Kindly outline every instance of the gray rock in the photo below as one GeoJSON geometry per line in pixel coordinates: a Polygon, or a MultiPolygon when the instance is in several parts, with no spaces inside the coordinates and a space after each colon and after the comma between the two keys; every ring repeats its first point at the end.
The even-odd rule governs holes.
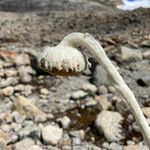
{"type": "Polygon", "coordinates": [[[72,92],[71,98],[76,99],[74,100],[78,100],[78,99],[86,97],[88,94],[88,93],[81,90],[80,90],[78,91],[77,91],[73,93],[72,92]]]}
{"type": "Polygon", "coordinates": [[[18,78],[16,77],[9,77],[6,79],[1,81],[0,88],[3,88],[7,86],[12,86],[17,84],[18,82],[18,78]]]}
{"type": "Polygon", "coordinates": [[[117,101],[116,104],[116,110],[121,113],[126,113],[129,109],[128,105],[127,104],[124,100],[119,100],[121,101],[117,101]]]}
{"type": "Polygon", "coordinates": [[[93,75],[93,83],[97,86],[105,85],[109,85],[110,83],[108,79],[107,73],[106,72],[103,67],[102,68],[99,64],[96,68],[96,69],[93,75]]]}
{"type": "Polygon", "coordinates": [[[47,125],[49,126],[45,126],[42,130],[42,137],[44,144],[50,144],[57,145],[62,138],[63,132],[64,131],[60,128],[54,125],[47,125]]]}
{"type": "Polygon", "coordinates": [[[149,73],[141,75],[141,76],[137,81],[139,85],[144,86],[150,86],[150,71],[149,73]]]}

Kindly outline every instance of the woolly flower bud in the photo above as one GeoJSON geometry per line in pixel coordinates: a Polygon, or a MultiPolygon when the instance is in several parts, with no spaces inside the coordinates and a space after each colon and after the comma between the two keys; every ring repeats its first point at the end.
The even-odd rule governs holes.
{"type": "Polygon", "coordinates": [[[72,75],[77,75],[86,70],[89,64],[89,63],[85,54],[75,48],[59,45],[58,45],[54,47],[46,47],[42,53],[41,54],[38,60],[38,65],[40,68],[53,75],[67,76],[72,75]]]}

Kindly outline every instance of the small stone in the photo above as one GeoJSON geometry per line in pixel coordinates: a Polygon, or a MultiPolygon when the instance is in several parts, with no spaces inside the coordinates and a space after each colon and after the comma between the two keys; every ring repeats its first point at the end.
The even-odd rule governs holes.
{"type": "Polygon", "coordinates": [[[75,145],[81,145],[81,140],[78,138],[72,138],[72,144],[75,145]]]}
{"type": "Polygon", "coordinates": [[[82,140],[85,138],[85,134],[84,130],[79,130],[75,131],[70,131],[70,136],[78,138],[82,140]]]}
{"type": "Polygon", "coordinates": [[[128,140],[127,143],[127,145],[135,145],[135,142],[130,140],[128,140]]]}
{"type": "Polygon", "coordinates": [[[1,128],[4,132],[9,132],[11,130],[9,125],[7,124],[3,124],[2,123],[1,128]]]}
{"type": "Polygon", "coordinates": [[[123,120],[123,118],[121,114],[117,112],[103,110],[103,111],[99,113],[96,119],[95,124],[100,133],[103,132],[108,141],[113,141],[111,142],[118,141],[119,141],[123,139],[124,137],[122,133],[122,128],[121,124],[123,120]]]}
{"type": "Polygon", "coordinates": [[[18,71],[21,81],[21,82],[26,83],[30,83],[32,80],[32,76],[26,72],[25,66],[21,66],[18,71]]]}
{"type": "Polygon", "coordinates": [[[3,89],[3,93],[5,96],[9,96],[13,95],[14,91],[14,87],[10,86],[7,87],[3,89]]]}
{"type": "Polygon", "coordinates": [[[5,75],[5,74],[4,70],[0,70],[0,77],[4,77],[5,75]]]}
{"type": "Polygon", "coordinates": [[[113,142],[113,144],[112,142],[109,146],[109,150],[123,150],[123,147],[122,146],[118,144],[113,142]]]}
{"type": "Polygon", "coordinates": [[[50,144],[57,145],[62,138],[63,132],[63,130],[62,129],[58,127],[53,125],[48,125],[50,126],[45,126],[42,130],[42,137],[44,144],[50,144]]]}
{"type": "Polygon", "coordinates": [[[21,115],[25,115],[25,116],[30,118],[33,117],[36,119],[38,119],[42,121],[43,121],[44,118],[44,122],[46,118],[46,114],[39,109],[33,104],[30,102],[32,101],[22,96],[18,96],[18,98],[16,100],[14,106],[15,104],[15,110],[21,114],[21,115]]]}
{"type": "Polygon", "coordinates": [[[12,114],[13,120],[18,123],[22,123],[25,119],[26,117],[24,115],[20,115],[19,112],[15,111],[13,111],[12,114]]]}
{"type": "Polygon", "coordinates": [[[137,132],[141,132],[140,131],[139,127],[136,122],[133,122],[132,125],[132,129],[137,132]]]}
{"type": "Polygon", "coordinates": [[[105,142],[102,144],[102,147],[108,149],[109,145],[109,143],[105,142]]]}
{"type": "Polygon", "coordinates": [[[23,91],[26,96],[30,95],[31,93],[32,95],[32,90],[34,89],[33,86],[29,85],[26,85],[24,91],[23,91]]]}
{"type": "Polygon", "coordinates": [[[147,59],[150,59],[150,50],[147,51],[143,53],[143,57],[147,59]]]}
{"type": "Polygon", "coordinates": [[[69,117],[65,116],[62,118],[60,118],[56,121],[60,122],[60,123],[63,128],[63,129],[67,129],[68,128],[71,121],[69,117]]]}
{"type": "Polygon", "coordinates": [[[28,147],[28,150],[43,150],[40,146],[36,145],[32,145],[29,149],[28,147]]]}
{"type": "Polygon", "coordinates": [[[43,89],[40,89],[40,93],[44,95],[48,95],[49,94],[49,90],[45,88],[41,88],[43,89]]]}
{"type": "Polygon", "coordinates": [[[115,93],[116,91],[116,90],[113,86],[109,86],[108,89],[109,92],[111,93],[115,93]]]}
{"type": "Polygon", "coordinates": [[[108,101],[107,97],[103,96],[97,96],[95,97],[95,101],[99,102],[98,103],[98,106],[100,110],[109,110],[107,109],[112,108],[112,104],[108,101]]]}
{"type": "Polygon", "coordinates": [[[13,67],[13,63],[11,62],[5,62],[3,65],[4,68],[8,68],[13,67]]]}
{"type": "Polygon", "coordinates": [[[138,49],[133,49],[128,47],[122,46],[121,49],[121,54],[119,59],[121,59],[121,62],[132,62],[141,61],[142,59],[142,52],[138,49]]]}
{"type": "Polygon", "coordinates": [[[150,86],[150,72],[145,74],[144,73],[140,75],[142,76],[139,78],[138,77],[137,83],[142,86],[150,86]]]}
{"type": "Polygon", "coordinates": [[[30,138],[24,138],[24,139],[18,142],[14,145],[15,150],[26,150],[30,148],[30,147],[34,145],[34,141],[30,138]]]}
{"type": "Polygon", "coordinates": [[[16,76],[17,75],[17,71],[13,69],[9,69],[5,70],[5,73],[6,77],[16,76]]]}
{"type": "Polygon", "coordinates": [[[84,91],[90,93],[88,94],[92,94],[96,93],[97,89],[98,88],[94,85],[89,83],[84,83],[82,86],[82,88],[84,91]]]}
{"type": "Polygon", "coordinates": [[[96,101],[92,99],[91,99],[87,101],[85,105],[87,107],[92,107],[96,105],[97,105],[97,101],[96,101]]]}
{"type": "Polygon", "coordinates": [[[108,77],[106,72],[104,68],[99,65],[98,65],[95,70],[94,74],[93,75],[93,83],[97,86],[105,85],[109,85],[110,83],[108,79],[108,77]]]}
{"type": "Polygon", "coordinates": [[[19,137],[17,135],[13,135],[11,136],[10,137],[10,143],[16,143],[18,141],[19,137]]]}
{"type": "Polygon", "coordinates": [[[29,65],[30,65],[30,59],[28,54],[18,54],[15,59],[14,61],[16,66],[29,65]]]}
{"type": "Polygon", "coordinates": [[[142,110],[145,116],[149,118],[150,118],[150,107],[143,107],[142,110]]]}
{"type": "Polygon", "coordinates": [[[0,128],[0,148],[4,148],[1,150],[5,149],[6,144],[9,142],[9,135],[5,132],[3,132],[0,128]]]}
{"type": "Polygon", "coordinates": [[[86,97],[88,94],[88,93],[81,90],[77,91],[71,94],[73,95],[71,97],[76,100],[79,99],[86,97]]]}
{"type": "Polygon", "coordinates": [[[116,110],[121,113],[125,113],[129,111],[129,107],[125,101],[124,100],[120,100],[116,102],[116,110]]]}
{"type": "Polygon", "coordinates": [[[124,146],[124,150],[149,150],[148,147],[138,144],[134,145],[132,145],[124,146]]]}
{"type": "Polygon", "coordinates": [[[102,85],[98,87],[98,94],[107,94],[108,92],[107,88],[104,86],[102,85]]]}
{"type": "Polygon", "coordinates": [[[9,77],[6,79],[1,81],[0,88],[4,88],[4,87],[16,85],[18,82],[18,78],[16,77],[9,77]]]}
{"type": "Polygon", "coordinates": [[[20,92],[24,91],[25,87],[23,84],[18,84],[20,85],[17,85],[14,87],[15,91],[20,92]]]}

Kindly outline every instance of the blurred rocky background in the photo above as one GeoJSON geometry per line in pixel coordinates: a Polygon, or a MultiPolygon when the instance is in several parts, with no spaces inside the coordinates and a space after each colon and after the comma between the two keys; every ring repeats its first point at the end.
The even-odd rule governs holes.
{"type": "Polygon", "coordinates": [[[36,61],[38,54],[43,50],[44,46],[54,46],[67,34],[75,31],[91,33],[103,46],[107,54],[127,83],[133,91],[150,125],[150,9],[139,9],[132,11],[125,11],[117,9],[115,5],[122,4],[121,0],[30,0],[0,0],[0,150],[97,150],[148,150],[134,118],[124,100],[116,91],[109,81],[109,79],[104,69],[95,62],[90,55],[90,61],[93,66],[79,76],[75,77],[54,77],[40,70],[36,65],[36,61]]]}

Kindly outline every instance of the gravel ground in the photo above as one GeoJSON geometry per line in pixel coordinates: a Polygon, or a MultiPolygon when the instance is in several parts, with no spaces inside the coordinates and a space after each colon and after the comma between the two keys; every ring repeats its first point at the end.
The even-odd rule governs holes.
{"type": "Polygon", "coordinates": [[[126,12],[116,9],[116,4],[122,3],[118,0],[107,1],[101,0],[96,1],[92,0],[80,0],[76,1],[72,0],[59,1],[57,0],[53,1],[43,0],[42,2],[37,0],[27,1],[13,0],[2,0],[0,3],[0,67],[0,150],[82,150],[148,150],[141,134],[139,128],[126,103],[111,84],[104,69],[100,66],[89,55],[92,67],[79,76],[67,77],[56,77],[48,74],[36,67],[36,55],[41,52],[44,46],[50,46],[55,45],[67,34],[76,31],[91,33],[101,43],[109,57],[116,66],[126,82],[133,91],[150,125],[150,25],[150,9],[140,9],[130,12],[126,12]]]}

